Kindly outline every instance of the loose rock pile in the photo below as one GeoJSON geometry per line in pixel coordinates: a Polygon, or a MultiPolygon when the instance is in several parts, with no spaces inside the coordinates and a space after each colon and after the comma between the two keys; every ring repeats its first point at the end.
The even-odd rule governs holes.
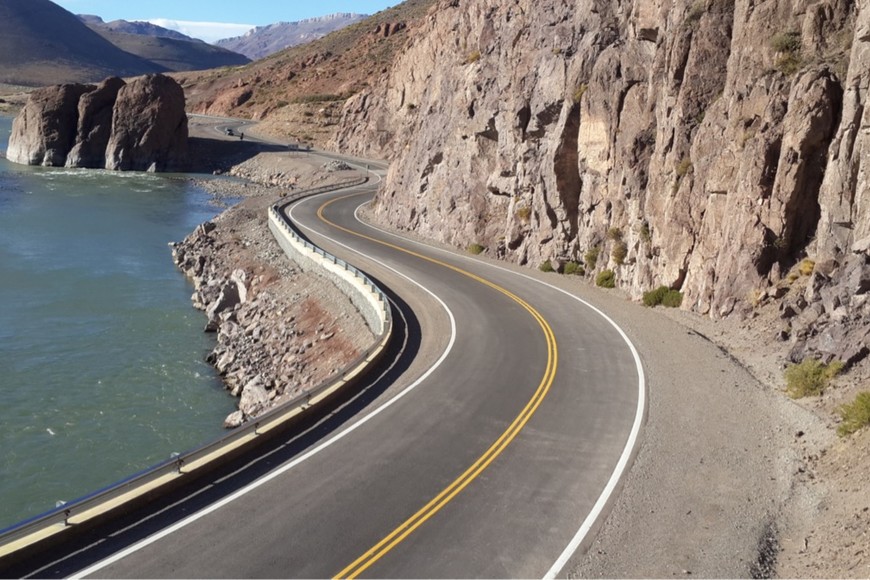
{"type": "Polygon", "coordinates": [[[299,274],[291,267],[285,266],[278,270],[256,266],[235,267],[240,260],[231,253],[246,245],[243,240],[225,241],[225,233],[212,221],[200,225],[183,242],[172,245],[173,260],[194,284],[193,304],[207,315],[205,331],[217,333],[217,344],[207,359],[219,372],[233,396],[240,397],[239,410],[226,417],[226,428],[235,427],[317,385],[360,353],[344,336],[337,336],[336,320],[315,299],[284,291],[280,284],[299,274]]]}
{"type": "Polygon", "coordinates": [[[333,160],[323,164],[322,168],[329,172],[346,171],[354,170],[351,166],[344,162],[339,160],[333,160]]]}
{"type": "Polygon", "coordinates": [[[851,252],[841,264],[835,260],[829,260],[815,265],[804,293],[785,297],[780,306],[781,316],[788,321],[790,337],[793,343],[789,358],[794,362],[799,362],[808,357],[819,358],[827,362],[838,358],[848,365],[854,365],[870,354],[870,328],[866,325],[870,318],[870,237],[854,243],[851,252]]]}

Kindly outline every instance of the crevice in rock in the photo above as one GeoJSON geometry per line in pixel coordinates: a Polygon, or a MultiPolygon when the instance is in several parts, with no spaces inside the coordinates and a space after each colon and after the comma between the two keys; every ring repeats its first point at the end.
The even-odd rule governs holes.
{"type": "Polygon", "coordinates": [[[570,228],[569,235],[570,239],[576,238],[579,226],[578,221],[579,200],[582,187],[582,182],[579,170],[579,156],[578,147],[580,123],[580,104],[573,104],[568,114],[555,155],[553,168],[555,176],[558,195],[566,212],[566,218],[570,228]]]}

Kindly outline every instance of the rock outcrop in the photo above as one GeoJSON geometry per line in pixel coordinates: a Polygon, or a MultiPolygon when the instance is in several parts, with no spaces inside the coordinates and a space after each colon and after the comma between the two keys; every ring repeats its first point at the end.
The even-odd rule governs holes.
{"type": "Polygon", "coordinates": [[[182,167],[186,164],[188,131],[184,92],[180,85],[173,78],[162,75],[148,75],[134,80],[119,91],[113,112],[112,133],[106,152],[106,168],[116,170],[135,170],[164,171],[182,167]]]}
{"type": "Polygon", "coordinates": [[[32,165],[159,171],[182,170],[187,162],[187,141],[188,135],[184,93],[177,81],[162,75],[146,75],[127,84],[119,78],[108,78],[99,85],[59,85],[34,91],[14,122],[7,153],[8,160],[18,163],[32,165]]]}
{"type": "Polygon", "coordinates": [[[88,85],[69,84],[35,91],[30,96],[27,103],[15,119],[6,154],[7,159],[16,163],[30,165],[63,166],[68,153],[76,141],[77,129],[74,121],[77,117],[78,104],[81,97],[94,88],[88,85]]]}
{"type": "Polygon", "coordinates": [[[684,292],[683,307],[714,317],[748,314],[757,295],[782,284],[803,258],[851,264],[851,244],[870,235],[867,139],[870,116],[865,106],[870,80],[870,6],[848,0],[616,0],[463,1],[441,0],[384,78],[348,101],[335,145],[349,152],[395,159],[376,204],[377,215],[393,224],[463,248],[476,242],[498,257],[524,264],[579,262],[590,276],[609,268],[634,298],[661,284],[684,292]]]}

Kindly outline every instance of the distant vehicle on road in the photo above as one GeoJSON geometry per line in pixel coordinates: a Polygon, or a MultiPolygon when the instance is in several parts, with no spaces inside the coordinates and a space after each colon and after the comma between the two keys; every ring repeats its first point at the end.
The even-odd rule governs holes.
{"type": "Polygon", "coordinates": [[[225,134],[228,136],[235,136],[235,133],[233,129],[232,128],[229,128],[225,129],[225,134]]]}

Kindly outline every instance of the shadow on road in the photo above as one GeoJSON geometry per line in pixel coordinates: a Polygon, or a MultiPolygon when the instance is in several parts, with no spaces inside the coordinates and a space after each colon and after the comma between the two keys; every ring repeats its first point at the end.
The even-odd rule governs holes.
{"type": "Polygon", "coordinates": [[[265,152],[287,152],[287,147],[251,140],[244,140],[216,139],[200,137],[190,137],[188,141],[190,160],[189,172],[198,173],[225,173],[232,167],[265,152]]]}
{"type": "MultiPolygon", "coordinates": [[[[393,306],[394,334],[386,355],[376,369],[371,371],[355,392],[338,394],[339,400],[329,400],[324,408],[313,407],[291,429],[190,484],[152,501],[147,507],[122,516],[106,524],[78,535],[61,545],[34,555],[22,562],[0,571],[0,578],[18,577],[63,578],[82,570],[176,523],[244,487],[324,441],[368,407],[410,367],[421,347],[421,331],[418,319],[408,305],[390,290],[385,290],[393,306]]],[[[377,279],[372,278],[381,288],[385,288],[377,279]]]]}

